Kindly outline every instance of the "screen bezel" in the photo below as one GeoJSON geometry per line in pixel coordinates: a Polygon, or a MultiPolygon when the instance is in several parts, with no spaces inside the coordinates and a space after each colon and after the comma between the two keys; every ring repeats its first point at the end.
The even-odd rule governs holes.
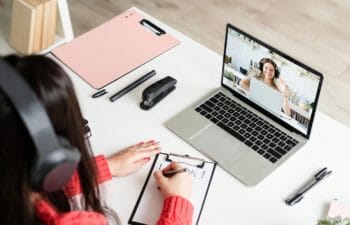
{"type": "Polygon", "coordinates": [[[320,92],[322,86],[323,80],[323,75],[319,72],[312,68],[302,63],[288,55],[278,50],[271,46],[256,38],[236,27],[228,23],[227,22],[226,28],[225,43],[224,48],[222,68],[221,86],[228,90],[236,97],[250,106],[256,109],[274,121],[278,123],[284,127],[292,132],[299,134],[308,139],[310,138],[311,132],[312,127],[318,103],[320,92]],[[314,108],[312,112],[309,125],[306,134],[297,129],[270,112],[265,109],[242,95],[223,83],[224,79],[225,59],[229,29],[232,29],[241,34],[245,36],[266,48],[278,54],[293,63],[301,67],[319,77],[319,82],[315,99],[315,103],[314,108]]]}

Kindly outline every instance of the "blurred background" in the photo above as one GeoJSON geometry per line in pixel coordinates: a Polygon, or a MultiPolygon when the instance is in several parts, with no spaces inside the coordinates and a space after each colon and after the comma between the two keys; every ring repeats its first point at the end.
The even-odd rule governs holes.
{"type": "MultiPolygon", "coordinates": [[[[164,22],[198,42],[221,55],[223,51],[225,28],[227,21],[293,57],[323,73],[325,78],[319,104],[319,110],[350,127],[350,0],[344,0],[222,0],[95,0],[67,0],[75,37],[101,24],[127,9],[133,6],[137,7],[156,18],[164,22]]],[[[6,3],[12,0],[0,0],[0,8],[6,3]]],[[[2,22],[1,15],[6,13],[3,9],[0,13],[0,26],[2,22]]]]}
{"type": "Polygon", "coordinates": [[[69,5],[74,32],[76,36],[85,32],[111,18],[130,7],[135,6],[157,18],[221,55],[223,54],[225,27],[227,22],[231,23],[299,60],[324,73],[325,78],[319,104],[319,110],[350,127],[350,1],[346,0],[229,0],[102,0],[69,0],[69,5]]]}

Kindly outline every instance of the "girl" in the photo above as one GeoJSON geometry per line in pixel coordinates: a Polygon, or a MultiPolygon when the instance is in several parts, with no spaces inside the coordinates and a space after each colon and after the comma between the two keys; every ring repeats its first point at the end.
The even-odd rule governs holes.
{"type": "MultiPolygon", "coordinates": [[[[12,55],[4,58],[20,75],[29,85],[39,98],[46,110],[56,134],[64,137],[75,147],[80,151],[81,159],[71,179],[63,189],[50,193],[34,189],[29,182],[31,167],[35,158],[36,150],[22,122],[11,103],[9,98],[0,89],[0,168],[1,172],[0,181],[0,224],[23,225],[49,224],[56,225],[85,224],[98,225],[107,224],[107,217],[112,224],[120,224],[117,214],[102,204],[100,200],[99,184],[111,179],[113,177],[126,176],[134,173],[159,152],[159,144],[154,141],[141,142],[118,152],[112,156],[106,157],[102,155],[92,157],[92,153],[84,136],[84,123],[72,83],[62,68],[49,58],[42,56],[28,56],[20,57],[12,55]]],[[[184,225],[191,225],[193,208],[188,199],[191,193],[191,178],[189,174],[180,173],[170,178],[164,177],[162,172],[156,172],[155,177],[161,192],[164,197],[164,206],[157,225],[169,224],[184,225]]],[[[181,168],[179,164],[173,163],[163,170],[171,170],[181,168]]]]}

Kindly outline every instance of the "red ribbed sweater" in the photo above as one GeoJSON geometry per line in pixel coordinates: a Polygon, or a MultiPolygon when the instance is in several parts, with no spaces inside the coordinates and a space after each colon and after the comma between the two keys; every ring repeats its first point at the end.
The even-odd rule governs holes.
{"type": "MultiPolygon", "coordinates": [[[[65,213],[57,212],[55,208],[48,202],[44,200],[37,201],[35,206],[37,215],[44,225],[107,225],[107,220],[103,215],[95,212],[85,211],[73,211],[65,213]]],[[[156,225],[191,225],[192,223],[193,206],[189,201],[179,196],[172,196],[164,199],[163,208],[159,219],[156,225]]],[[[103,155],[100,155],[95,157],[98,173],[98,183],[100,184],[111,179],[112,178],[106,159],[103,155]]],[[[72,177],[70,181],[64,189],[64,190],[68,197],[72,197],[82,192],[77,171],[72,177]]]]}

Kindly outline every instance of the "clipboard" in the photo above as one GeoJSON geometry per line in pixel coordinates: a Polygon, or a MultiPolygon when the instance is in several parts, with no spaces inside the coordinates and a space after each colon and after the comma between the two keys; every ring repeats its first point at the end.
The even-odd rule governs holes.
{"type": "Polygon", "coordinates": [[[181,42],[149,20],[145,19],[141,14],[133,9],[129,9],[116,17],[65,44],[54,49],[52,52],[55,56],[95,89],[99,89],[118,79],[147,62],[179,44],[181,42]]]}
{"type": "Polygon", "coordinates": [[[206,198],[216,166],[216,162],[205,161],[199,158],[192,157],[185,155],[159,153],[155,158],[144,185],[139,196],[128,222],[129,224],[138,225],[152,225],[156,224],[162,211],[163,199],[160,192],[157,188],[156,182],[153,176],[153,173],[164,168],[169,164],[174,161],[178,162],[184,167],[188,169],[190,174],[193,176],[193,188],[190,200],[194,207],[193,219],[192,224],[198,224],[200,217],[206,198]]]}

